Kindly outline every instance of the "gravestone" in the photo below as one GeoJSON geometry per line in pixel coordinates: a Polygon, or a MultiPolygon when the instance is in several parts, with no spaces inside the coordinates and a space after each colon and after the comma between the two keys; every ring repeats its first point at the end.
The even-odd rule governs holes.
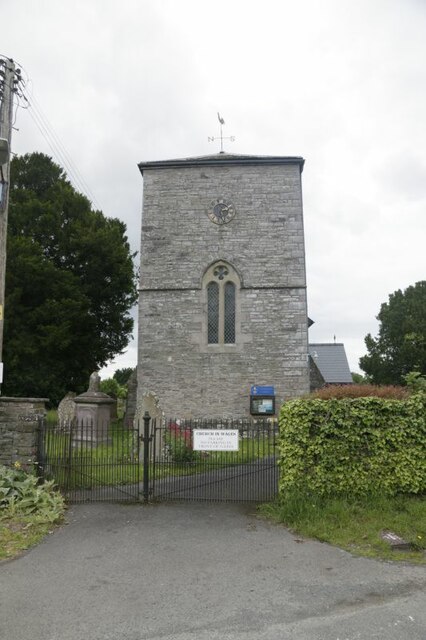
{"type": "Polygon", "coordinates": [[[88,390],[75,398],[74,401],[76,405],[76,428],[73,434],[73,438],[74,444],[84,443],[94,446],[101,444],[109,444],[111,440],[109,430],[111,419],[111,405],[115,403],[115,400],[100,390],[100,377],[97,372],[93,372],[90,377],[88,390]]]}
{"type": "Polygon", "coordinates": [[[71,426],[74,422],[76,414],[76,406],[74,400],[77,394],[74,392],[68,392],[60,402],[58,406],[58,421],[60,427],[69,430],[71,426]]]}

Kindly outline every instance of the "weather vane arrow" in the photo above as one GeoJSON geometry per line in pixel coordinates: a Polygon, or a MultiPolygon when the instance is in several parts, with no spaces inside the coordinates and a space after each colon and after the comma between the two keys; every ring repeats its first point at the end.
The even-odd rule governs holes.
{"type": "Polygon", "coordinates": [[[223,141],[226,140],[230,140],[231,142],[235,141],[235,137],[231,136],[227,137],[223,136],[223,130],[222,128],[225,123],[224,119],[220,116],[219,111],[217,114],[220,125],[220,136],[218,137],[208,137],[208,141],[211,142],[215,141],[220,139],[221,143],[221,148],[220,153],[225,153],[223,147],[223,141]]]}

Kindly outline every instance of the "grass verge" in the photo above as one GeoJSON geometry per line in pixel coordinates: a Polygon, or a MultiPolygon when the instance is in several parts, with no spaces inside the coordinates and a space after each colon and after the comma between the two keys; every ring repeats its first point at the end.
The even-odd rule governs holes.
{"type": "Polygon", "coordinates": [[[259,510],[261,514],[285,525],[298,534],[332,544],[358,555],[386,560],[405,561],[426,565],[426,501],[423,497],[402,495],[394,497],[379,496],[360,498],[328,498],[297,492],[287,493],[274,503],[262,505],[259,510]],[[411,544],[411,550],[406,551],[393,550],[381,537],[382,531],[391,531],[411,544]]]}
{"type": "Polygon", "coordinates": [[[55,529],[57,525],[47,522],[40,522],[36,517],[32,516],[16,515],[12,517],[4,517],[0,518],[0,561],[15,558],[24,552],[37,544],[49,533],[55,529]]]}

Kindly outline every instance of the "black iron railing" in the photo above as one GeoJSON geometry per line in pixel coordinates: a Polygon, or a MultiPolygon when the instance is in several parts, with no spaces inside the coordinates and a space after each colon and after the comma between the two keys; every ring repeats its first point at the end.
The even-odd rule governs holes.
{"type": "Polygon", "coordinates": [[[139,487],[141,479],[140,441],[138,428],[125,429],[120,424],[113,424],[108,427],[85,422],[81,424],[54,424],[44,423],[40,430],[38,459],[40,469],[44,476],[54,478],[59,487],[70,502],[101,501],[131,501],[139,500],[139,487]]]}
{"type": "Polygon", "coordinates": [[[277,494],[278,479],[277,452],[277,422],[263,418],[255,420],[244,419],[232,420],[180,420],[154,421],[151,429],[153,470],[151,491],[157,500],[253,501],[267,501],[277,494]]]}
{"type": "Polygon", "coordinates": [[[40,424],[38,451],[39,468],[44,476],[54,478],[69,502],[111,501],[188,500],[223,501],[266,501],[276,496],[278,484],[277,443],[278,430],[276,421],[267,418],[224,420],[206,420],[152,419],[146,413],[141,423],[129,428],[117,423],[107,426],[90,424],[40,424]]]}

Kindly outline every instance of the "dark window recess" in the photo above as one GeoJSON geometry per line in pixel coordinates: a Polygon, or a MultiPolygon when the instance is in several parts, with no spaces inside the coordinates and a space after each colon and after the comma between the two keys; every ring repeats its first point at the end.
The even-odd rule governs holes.
{"type": "Polygon", "coordinates": [[[231,282],[226,282],[224,289],[224,343],[229,344],[235,343],[235,285],[231,282]]]}
{"type": "Polygon", "coordinates": [[[208,312],[208,344],[217,344],[219,341],[219,288],[218,284],[214,282],[210,282],[207,286],[208,312]]]}

